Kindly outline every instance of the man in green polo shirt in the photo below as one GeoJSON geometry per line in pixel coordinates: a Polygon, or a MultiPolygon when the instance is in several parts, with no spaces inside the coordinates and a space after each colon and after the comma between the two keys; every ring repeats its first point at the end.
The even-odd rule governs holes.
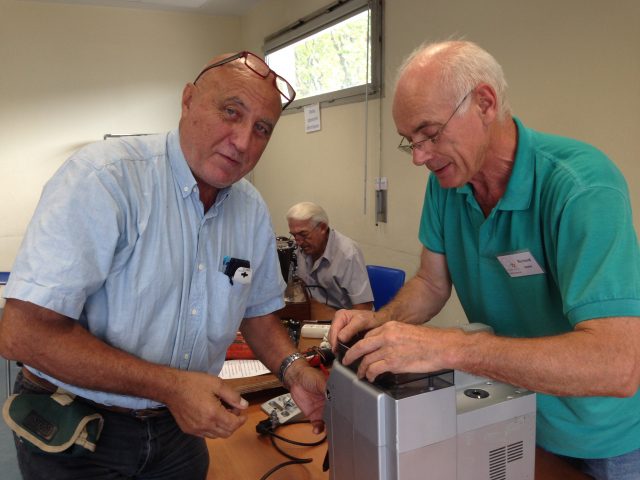
{"type": "Polygon", "coordinates": [[[640,463],[640,256],[626,183],[618,169],[602,152],[582,142],[532,131],[512,116],[506,98],[506,83],[500,66],[491,55],[473,43],[454,41],[420,47],[401,67],[392,110],[398,131],[403,138],[399,148],[412,155],[414,164],[430,169],[419,234],[423,248],[419,270],[387,307],[377,313],[342,311],[335,316],[330,335],[332,344],[349,339],[357,331],[371,329],[343,358],[347,364],[362,356],[358,374],[371,380],[383,372],[418,372],[454,368],[538,391],[537,442],[540,447],[563,457],[596,479],[639,479],[640,463]],[[438,313],[449,298],[453,284],[469,321],[491,325],[495,333],[466,334],[459,329],[438,329],[420,325],[438,313]]]}

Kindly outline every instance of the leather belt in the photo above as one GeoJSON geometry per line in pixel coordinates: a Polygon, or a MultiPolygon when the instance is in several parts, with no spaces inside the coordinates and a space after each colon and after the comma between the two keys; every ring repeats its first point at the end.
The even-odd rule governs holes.
{"type": "MultiPolygon", "coordinates": [[[[116,406],[104,405],[82,397],[76,396],[75,398],[96,408],[111,412],[130,416],[137,419],[143,420],[149,418],[166,415],[170,413],[168,408],[164,407],[141,409],[133,409],[116,406]]],[[[47,380],[34,374],[28,369],[23,367],[21,370],[25,379],[46,391],[50,393],[56,392],[58,387],[47,380]]]]}

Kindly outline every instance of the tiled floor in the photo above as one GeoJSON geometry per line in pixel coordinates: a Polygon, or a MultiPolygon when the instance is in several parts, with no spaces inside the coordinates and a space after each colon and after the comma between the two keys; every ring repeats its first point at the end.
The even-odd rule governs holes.
{"type": "MultiPolygon", "coordinates": [[[[21,478],[17,464],[15,450],[12,433],[3,420],[0,420],[0,477],[4,480],[20,480],[21,478]]],[[[6,360],[0,357],[0,399],[3,404],[7,396],[6,365],[6,360]]],[[[11,371],[11,387],[13,383],[18,367],[12,362],[11,371]]]]}

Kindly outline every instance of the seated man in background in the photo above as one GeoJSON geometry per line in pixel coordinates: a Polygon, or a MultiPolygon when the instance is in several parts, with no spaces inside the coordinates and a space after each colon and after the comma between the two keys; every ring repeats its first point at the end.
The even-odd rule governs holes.
{"type": "Polygon", "coordinates": [[[373,296],[362,252],[354,241],[334,229],[330,229],[328,217],[323,208],[313,202],[301,202],[291,207],[286,215],[290,233],[294,238],[298,247],[297,254],[297,275],[308,287],[313,298],[333,309],[353,309],[372,310],[373,296]]]}

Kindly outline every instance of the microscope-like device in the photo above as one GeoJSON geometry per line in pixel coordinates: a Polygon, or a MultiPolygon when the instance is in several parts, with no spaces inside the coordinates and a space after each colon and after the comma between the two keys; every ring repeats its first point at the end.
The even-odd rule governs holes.
{"type": "Polygon", "coordinates": [[[277,236],[276,242],[280,266],[283,278],[287,285],[284,294],[286,303],[305,303],[306,297],[304,284],[300,278],[296,275],[297,265],[297,258],[295,251],[297,247],[293,239],[287,237],[277,236]]]}
{"type": "MultiPolygon", "coordinates": [[[[338,361],[334,362],[328,382],[324,418],[328,430],[330,480],[534,480],[536,402],[535,394],[524,389],[457,371],[448,370],[419,374],[382,374],[372,383],[356,378],[357,365],[343,366],[341,360],[346,352],[360,337],[338,347],[338,361]]],[[[478,324],[471,324],[470,330],[476,329],[478,324]]]]}

